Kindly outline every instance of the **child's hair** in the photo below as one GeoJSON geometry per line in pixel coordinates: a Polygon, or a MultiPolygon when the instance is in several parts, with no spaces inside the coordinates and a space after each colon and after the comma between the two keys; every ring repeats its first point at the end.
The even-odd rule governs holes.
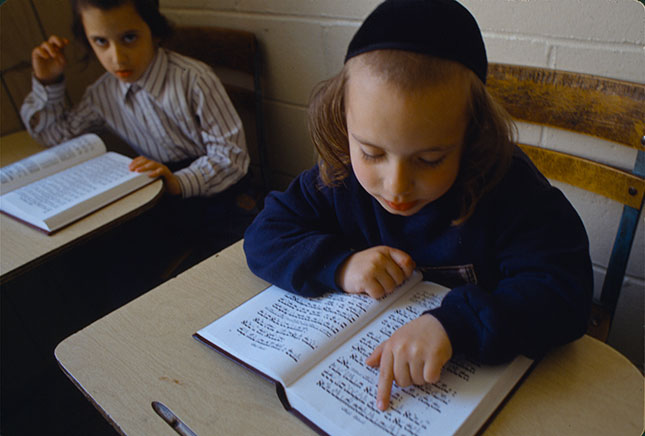
{"type": "Polygon", "coordinates": [[[71,0],[71,6],[73,14],[72,25],[72,30],[76,39],[82,43],[89,52],[92,51],[83,26],[81,14],[82,10],[87,7],[94,7],[103,10],[109,10],[123,5],[129,3],[133,4],[137,12],[143,21],[149,26],[153,38],[163,40],[170,36],[172,32],[172,26],[165,16],[159,11],[159,0],[71,0]]]}
{"type": "Polygon", "coordinates": [[[346,86],[352,65],[360,64],[406,92],[428,86],[445,84],[452,78],[461,76],[470,83],[470,99],[468,104],[469,120],[464,141],[459,173],[453,187],[459,198],[458,216],[454,217],[453,224],[460,224],[471,216],[479,199],[500,181],[510,164],[514,145],[514,124],[507,112],[490,96],[484,84],[472,71],[457,62],[432,56],[400,50],[374,50],[348,60],[339,74],[321,83],[314,89],[309,107],[309,131],[319,156],[319,166],[322,183],[327,186],[338,186],[349,174],[350,160],[345,108],[346,86]]]}

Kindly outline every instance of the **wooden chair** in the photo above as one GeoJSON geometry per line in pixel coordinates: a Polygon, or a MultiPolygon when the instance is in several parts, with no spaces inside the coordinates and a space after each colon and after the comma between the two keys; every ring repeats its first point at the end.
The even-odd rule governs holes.
{"type": "Polygon", "coordinates": [[[519,144],[545,176],[598,194],[623,204],[623,211],[599,298],[594,301],[588,334],[606,342],[624,278],[626,267],[643,204],[645,188],[645,85],[583,74],[522,66],[491,64],[489,68],[488,85],[489,91],[507,110],[518,121],[565,129],[582,134],[597,137],[638,150],[633,171],[627,171],[576,156],[526,144],[519,144]]]}
{"type": "Polygon", "coordinates": [[[256,37],[253,33],[247,31],[214,27],[184,26],[176,26],[173,35],[167,40],[163,41],[162,46],[190,57],[200,60],[213,68],[225,87],[243,123],[252,164],[251,169],[256,168],[258,173],[254,180],[261,188],[264,195],[269,188],[262,98],[261,75],[261,57],[256,37]]]}
{"type": "MultiPolygon", "coordinates": [[[[253,213],[262,208],[264,198],[269,188],[266,152],[261,79],[261,58],[257,40],[253,32],[215,27],[185,26],[176,26],[171,37],[162,42],[161,46],[199,60],[211,66],[222,82],[244,126],[248,149],[251,159],[250,172],[252,176],[252,186],[236,196],[236,202],[239,207],[253,213]]],[[[178,251],[168,266],[164,268],[160,278],[165,281],[202,260],[203,255],[198,248],[188,245],[178,251]]],[[[227,244],[227,241],[219,241],[220,244],[227,244]]]]}

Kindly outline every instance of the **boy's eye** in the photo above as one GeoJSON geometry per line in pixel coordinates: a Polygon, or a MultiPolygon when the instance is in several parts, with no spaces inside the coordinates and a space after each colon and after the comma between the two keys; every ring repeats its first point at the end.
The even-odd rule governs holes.
{"type": "Polygon", "coordinates": [[[105,47],[107,44],[107,39],[100,37],[94,37],[93,40],[94,44],[100,47],[105,47]]]}
{"type": "Polygon", "coordinates": [[[126,44],[130,44],[136,41],[137,37],[137,35],[133,33],[129,34],[125,34],[122,38],[124,43],[126,44]]]}
{"type": "Polygon", "coordinates": [[[420,157],[419,160],[422,164],[427,166],[434,167],[441,165],[441,163],[445,160],[446,156],[445,155],[438,158],[431,159],[420,157]]]}
{"type": "Polygon", "coordinates": [[[376,161],[382,159],[385,155],[381,153],[369,153],[364,150],[361,150],[361,154],[363,159],[367,161],[376,161]]]}

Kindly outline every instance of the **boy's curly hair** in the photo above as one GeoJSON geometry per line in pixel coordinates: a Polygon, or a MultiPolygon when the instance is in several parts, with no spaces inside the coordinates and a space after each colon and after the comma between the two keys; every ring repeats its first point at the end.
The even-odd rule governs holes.
{"type": "Polygon", "coordinates": [[[459,75],[469,81],[471,93],[467,108],[470,119],[465,136],[459,172],[453,188],[459,199],[459,213],[452,223],[460,224],[471,216],[480,198],[500,181],[510,164],[514,146],[515,125],[507,112],[493,99],[480,79],[471,71],[457,62],[400,50],[376,50],[358,56],[349,60],[339,74],[318,84],[313,90],[309,106],[309,132],[319,156],[318,161],[322,183],[327,186],[338,186],[350,173],[351,169],[345,107],[346,86],[353,65],[361,64],[404,91],[412,92],[421,87],[442,84],[459,75]]]}

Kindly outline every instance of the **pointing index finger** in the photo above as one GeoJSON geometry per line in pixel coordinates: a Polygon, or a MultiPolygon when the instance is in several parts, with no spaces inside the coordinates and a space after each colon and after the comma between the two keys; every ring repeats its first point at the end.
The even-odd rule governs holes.
{"type": "Polygon", "coordinates": [[[377,394],[377,407],[382,411],[386,410],[389,405],[390,396],[394,377],[393,372],[393,356],[390,350],[382,352],[379,368],[379,376],[377,394]]]}

